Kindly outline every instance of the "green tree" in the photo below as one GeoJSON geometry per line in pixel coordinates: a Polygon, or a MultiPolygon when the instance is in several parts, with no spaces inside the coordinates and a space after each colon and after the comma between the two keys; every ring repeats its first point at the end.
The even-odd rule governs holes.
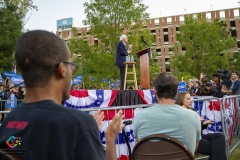
{"type": "Polygon", "coordinates": [[[11,70],[12,65],[13,61],[13,57],[14,47],[17,40],[22,34],[26,15],[29,9],[37,9],[37,7],[33,5],[32,0],[0,0],[0,34],[0,73],[4,70],[11,70]]]}
{"type": "Polygon", "coordinates": [[[230,36],[230,31],[226,30],[226,25],[224,22],[217,19],[212,22],[209,22],[203,19],[202,15],[200,14],[196,17],[190,16],[185,18],[184,24],[180,26],[180,34],[178,34],[177,39],[178,43],[175,46],[175,54],[171,58],[171,66],[175,75],[179,75],[179,73],[184,72],[195,77],[199,77],[201,72],[210,75],[216,72],[216,69],[221,68],[226,68],[228,64],[227,56],[225,56],[224,52],[229,52],[236,43],[235,38],[230,36]],[[186,51],[179,53],[179,47],[186,48],[186,51]]]}
{"type": "Polygon", "coordinates": [[[119,40],[120,35],[122,34],[124,29],[129,29],[134,22],[145,22],[149,18],[149,14],[146,13],[147,6],[141,3],[143,0],[113,0],[115,1],[109,0],[92,0],[90,3],[86,2],[84,3],[86,18],[83,23],[91,28],[90,33],[94,35],[101,40],[101,44],[109,47],[111,53],[115,53],[115,48],[119,40]]]}
{"type": "Polygon", "coordinates": [[[102,84],[103,79],[111,80],[114,74],[112,65],[113,65],[110,59],[113,59],[114,54],[105,53],[107,52],[105,48],[100,46],[94,45],[89,45],[89,43],[82,38],[83,39],[75,38],[70,39],[68,45],[73,54],[78,55],[74,60],[78,65],[79,66],[73,76],[75,76],[78,74],[82,74],[86,86],[89,87],[90,85],[98,87],[98,88],[101,87],[101,82],[102,84]],[[111,63],[110,64],[109,64],[109,60],[111,63]]]}
{"type": "Polygon", "coordinates": [[[238,51],[239,52],[234,52],[232,56],[229,56],[228,62],[229,60],[229,66],[228,70],[233,71],[240,71],[240,64],[239,66],[240,62],[240,52],[238,51]]]}

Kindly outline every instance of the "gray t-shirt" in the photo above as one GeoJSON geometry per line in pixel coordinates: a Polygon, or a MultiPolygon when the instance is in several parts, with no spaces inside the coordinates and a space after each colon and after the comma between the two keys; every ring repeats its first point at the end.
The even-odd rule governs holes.
{"type": "Polygon", "coordinates": [[[134,121],[134,136],[138,138],[139,140],[147,136],[155,134],[163,134],[177,139],[183,143],[192,153],[194,155],[196,145],[196,141],[199,141],[201,138],[201,125],[200,116],[195,112],[191,110],[182,107],[178,105],[163,105],[157,104],[153,106],[142,110],[135,116],[134,121]]]}

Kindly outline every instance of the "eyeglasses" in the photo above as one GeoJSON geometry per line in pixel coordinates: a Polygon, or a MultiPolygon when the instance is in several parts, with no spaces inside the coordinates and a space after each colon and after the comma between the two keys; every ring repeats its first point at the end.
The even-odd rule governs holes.
{"type": "Polygon", "coordinates": [[[78,65],[72,62],[66,61],[60,61],[63,63],[70,65],[72,72],[74,72],[76,70],[77,66],[78,65]]]}

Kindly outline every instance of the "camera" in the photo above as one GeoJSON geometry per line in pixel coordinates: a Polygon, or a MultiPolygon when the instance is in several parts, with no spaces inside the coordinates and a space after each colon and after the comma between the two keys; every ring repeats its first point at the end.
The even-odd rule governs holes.
{"type": "Polygon", "coordinates": [[[221,69],[217,69],[217,72],[220,80],[221,78],[222,82],[222,85],[225,85],[228,90],[231,86],[232,84],[231,78],[230,80],[231,77],[231,74],[229,74],[229,71],[221,69]]]}

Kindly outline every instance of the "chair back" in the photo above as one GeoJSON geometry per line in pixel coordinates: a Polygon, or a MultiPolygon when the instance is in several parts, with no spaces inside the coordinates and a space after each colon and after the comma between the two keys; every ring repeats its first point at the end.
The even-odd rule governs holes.
{"type": "Polygon", "coordinates": [[[140,140],[135,146],[132,153],[132,160],[194,160],[192,153],[188,150],[186,146],[176,139],[165,135],[160,134],[156,134],[154,135],[148,136],[140,140]]]}

